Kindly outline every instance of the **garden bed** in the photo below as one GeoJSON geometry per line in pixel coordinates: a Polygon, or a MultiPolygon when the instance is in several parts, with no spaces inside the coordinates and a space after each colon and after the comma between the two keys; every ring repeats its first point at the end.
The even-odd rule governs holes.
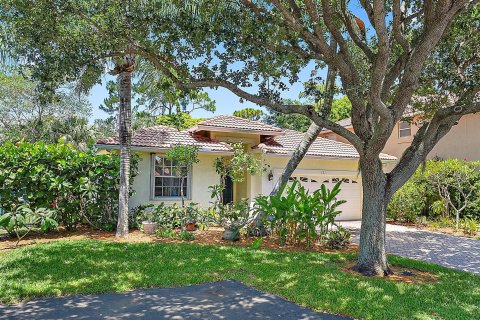
{"type": "Polygon", "coordinates": [[[455,228],[451,227],[435,227],[430,224],[427,221],[427,224],[409,222],[393,221],[389,221],[386,223],[393,225],[405,226],[409,227],[413,227],[421,230],[425,230],[435,232],[452,235],[454,236],[461,237],[480,239],[480,232],[477,232],[476,235],[473,235],[465,233],[462,229],[456,230],[455,228]]]}
{"type": "MultiPolygon", "coordinates": [[[[430,272],[425,271],[414,268],[409,268],[395,265],[391,265],[390,268],[393,274],[382,278],[383,279],[396,282],[400,282],[410,284],[425,284],[437,282],[440,278],[438,276],[430,272]]],[[[359,272],[354,271],[354,267],[356,263],[356,259],[348,259],[342,271],[349,274],[359,275],[359,272]]]]}
{"type": "MultiPolygon", "coordinates": [[[[127,242],[131,243],[142,242],[181,243],[186,241],[174,238],[160,238],[153,235],[147,235],[139,230],[131,230],[128,239],[117,239],[114,232],[104,231],[82,226],[76,231],[67,231],[63,229],[46,233],[37,233],[33,232],[25,237],[18,245],[22,246],[59,240],[85,240],[90,239],[104,241],[127,242]]],[[[211,227],[206,230],[198,230],[194,232],[195,239],[189,242],[198,244],[209,245],[217,245],[243,247],[250,247],[256,238],[252,237],[241,237],[240,241],[232,242],[222,240],[222,236],[224,229],[221,227],[211,227]]],[[[319,252],[332,252],[353,253],[357,252],[358,246],[355,244],[350,244],[347,248],[339,250],[332,250],[318,244],[316,244],[310,248],[306,248],[305,244],[295,245],[288,245],[280,246],[277,238],[273,236],[264,237],[259,248],[266,249],[279,250],[289,252],[298,252],[302,251],[319,252]]],[[[0,250],[12,249],[16,248],[17,238],[9,238],[4,234],[0,240],[0,250]]]]}

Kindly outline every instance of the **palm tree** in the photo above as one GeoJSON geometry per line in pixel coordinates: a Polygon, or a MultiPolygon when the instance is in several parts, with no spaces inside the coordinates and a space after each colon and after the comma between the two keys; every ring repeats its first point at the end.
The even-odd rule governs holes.
{"type": "Polygon", "coordinates": [[[117,237],[128,237],[128,207],[130,171],[131,128],[131,110],[132,88],[132,74],[135,68],[135,57],[132,55],[126,55],[121,62],[116,63],[115,67],[111,73],[117,76],[119,101],[118,127],[120,150],[120,172],[119,195],[119,201],[118,218],[116,234],[117,237]]]}

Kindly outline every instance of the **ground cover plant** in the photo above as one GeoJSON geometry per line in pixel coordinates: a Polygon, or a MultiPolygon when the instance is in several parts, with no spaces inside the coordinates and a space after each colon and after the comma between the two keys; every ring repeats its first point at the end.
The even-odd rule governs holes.
{"type": "Polygon", "coordinates": [[[350,260],[355,258],[354,254],[330,254],[295,252],[283,252],[233,247],[195,245],[191,244],[161,244],[114,242],[88,241],[58,241],[0,252],[0,302],[7,303],[39,297],[98,292],[120,292],[139,287],[157,287],[189,285],[227,279],[235,279],[264,291],[276,294],[304,306],[319,310],[348,315],[361,319],[474,319],[480,312],[480,277],[472,274],[450,270],[434,265],[393,256],[389,257],[389,263],[414,271],[418,269],[430,272],[439,279],[433,282],[410,284],[391,281],[386,278],[364,277],[341,271],[350,260]]]}

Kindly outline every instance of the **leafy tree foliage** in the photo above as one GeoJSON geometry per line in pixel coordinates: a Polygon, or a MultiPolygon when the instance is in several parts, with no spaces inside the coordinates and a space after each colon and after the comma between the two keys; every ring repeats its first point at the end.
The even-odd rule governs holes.
{"type": "Polygon", "coordinates": [[[455,218],[457,230],[461,218],[471,218],[480,221],[480,213],[479,215],[480,202],[479,198],[480,192],[480,161],[469,161],[453,159],[447,160],[430,160],[426,162],[425,166],[418,169],[409,181],[396,192],[388,208],[388,216],[393,219],[402,219],[413,223],[419,215],[429,216],[435,218],[439,216],[443,218],[455,218]]]}
{"type": "Polygon", "coordinates": [[[204,118],[192,118],[190,114],[185,112],[176,113],[167,115],[163,115],[156,118],[155,122],[157,124],[176,128],[178,130],[184,130],[192,127],[205,120],[204,118]]]}
{"type": "Polygon", "coordinates": [[[233,115],[239,117],[253,121],[257,121],[261,119],[264,113],[263,111],[259,109],[249,108],[245,108],[243,109],[234,111],[233,115]]]}
{"type": "MultiPolygon", "coordinates": [[[[287,114],[275,111],[267,107],[268,112],[263,119],[266,123],[282,128],[304,132],[306,132],[312,122],[308,117],[300,114],[287,114]]],[[[350,117],[351,111],[351,104],[348,97],[344,96],[333,100],[332,105],[331,114],[329,118],[333,121],[338,121],[350,117]]],[[[289,100],[289,103],[294,104],[301,105],[301,101],[289,100]]]]}
{"type": "MultiPolygon", "coordinates": [[[[186,91],[175,89],[167,79],[161,77],[161,73],[158,70],[147,68],[147,64],[144,62],[139,65],[144,69],[137,70],[137,74],[142,71],[143,73],[136,76],[132,89],[134,105],[132,109],[132,129],[134,130],[159,124],[173,127],[182,130],[190,127],[205,119],[191,117],[191,113],[196,110],[201,109],[212,112],[216,111],[215,101],[211,100],[207,93],[193,90],[186,91]]],[[[119,103],[117,82],[112,81],[108,81],[106,86],[109,96],[104,99],[104,103],[99,108],[110,116],[105,119],[100,119],[96,121],[96,131],[103,132],[103,136],[112,136],[117,130],[118,104],[119,103]]]]}
{"type": "Polygon", "coordinates": [[[42,95],[38,90],[38,84],[18,74],[0,74],[0,141],[18,141],[22,140],[30,142],[43,141],[47,143],[55,143],[60,140],[83,147],[93,142],[94,136],[88,123],[88,117],[91,113],[91,108],[85,97],[77,95],[67,88],[54,94],[47,102],[42,95]]]}

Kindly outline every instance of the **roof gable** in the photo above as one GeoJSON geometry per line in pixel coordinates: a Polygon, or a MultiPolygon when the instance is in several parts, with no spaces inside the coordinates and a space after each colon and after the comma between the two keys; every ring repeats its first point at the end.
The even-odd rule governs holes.
{"type": "MultiPolygon", "coordinates": [[[[217,141],[186,131],[179,131],[172,127],[158,125],[156,126],[140,129],[133,132],[131,143],[132,147],[156,148],[161,149],[168,149],[175,145],[194,145],[199,147],[202,151],[221,152],[230,152],[232,149],[229,144],[217,141]]],[[[118,145],[119,141],[118,136],[98,140],[96,145],[118,145]]]]}
{"type": "Polygon", "coordinates": [[[205,131],[220,131],[241,132],[261,134],[268,135],[277,135],[282,134],[283,130],[280,128],[257,121],[254,121],[234,116],[221,115],[206,120],[199,123],[194,127],[188,130],[192,132],[205,131]]]}
{"type": "MultiPolygon", "coordinates": [[[[320,137],[318,137],[312,144],[307,152],[306,156],[340,158],[359,158],[359,155],[357,151],[352,145],[320,137]]],[[[284,135],[272,138],[253,148],[262,150],[264,153],[271,154],[287,155],[291,154],[302,140],[304,136],[304,133],[291,130],[284,130],[284,135]]],[[[398,158],[385,154],[380,154],[380,159],[385,160],[395,160],[398,158]]]]}

